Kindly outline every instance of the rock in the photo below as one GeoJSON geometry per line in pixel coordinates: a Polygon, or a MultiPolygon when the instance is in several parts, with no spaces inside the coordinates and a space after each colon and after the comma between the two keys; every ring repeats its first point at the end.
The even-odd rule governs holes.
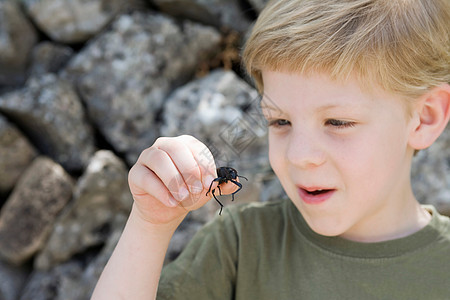
{"type": "Polygon", "coordinates": [[[53,43],[52,42],[44,41],[34,47],[31,57],[31,64],[29,72],[31,76],[39,76],[43,75],[47,73],[57,73],[61,68],[65,66],[68,61],[73,54],[74,51],[70,47],[53,43]]]}
{"type": "Polygon", "coordinates": [[[270,0],[248,0],[249,2],[258,13],[260,13],[264,8],[268,2],[270,0]]]}
{"type": "Polygon", "coordinates": [[[74,194],[75,202],[81,206],[87,204],[86,202],[96,204],[106,204],[117,213],[122,212],[127,214],[131,211],[132,197],[128,187],[128,169],[122,160],[119,159],[113,152],[106,150],[100,150],[92,157],[87,168],[82,176],[78,181],[74,194]]]}
{"type": "Polygon", "coordinates": [[[18,85],[24,83],[26,67],[29,60],[29,55],[34,45],[37,41],[37,35],[33,27],[20,10],[19,6],[16,1],[0,1],[0,86],[5,85],[18,85]]]}
{"type": "Polygon", "coordinates": [[[239,0],[157,0],[151,0],[161,11],[176,17],[186,18],[220,28],[224,27],[233,29],[243,33],[249,28],[251,21],[246,17],[239,0]]]}
{"type": "Polygon", "coordinates": [[[76,254],[82,252],[91,247],[104,244],[111,233],[114,216],[120,213],[128,215],[131,209],[132,199],[127,183],[127,167],[111,151],[102,150],[97,152],[90,162],[85,172],[79,180],[75,189],[73,203],[58,220],[55,224],[54,229],[45,247],[37,257],[34,264],[37,269],[47,270],[56,265],[66,261],[76,254]]]}
{"type": "Polygon", "coordinates": [[[24,290],[20,299],[23,300],[89,300],[91,295],[103,269],[110,257],[121,235],[122,231],[127,219],[123,214],[116,214],[112,223],[112,231],[105,246],[99,251],[88,251],[82,256],[74,258],[47,271],[38,270],[34,271],[24,290]]]}
{"type": "Polygon", "coordinates": [[[79,280],[72,285],[72,289],[63,290],[58,300],[72,299],[77,300],[84,299],[89,300],[97,282],[105,266],[112,254],[122,233],[124,227],[128,217],[122,214],[116,214],[112,223],[112,229],[107,242],[95,258],[88,264],[79,280]]]}
{"type": "Polygon", "coordinates": [[[22,286],[24,285],[29,274],[29,270],[25,267],[19,267],[12,265],[0,260],[0,299],[5,300],[14,300],[18,299],[21,291],[22,286]]]}
{"type": "MultiPolygon", "coordinates": [[[[47,300],[51,299],[53,300],[60,299],[58,296],[61,290],[67,289],[73,281],[77,281],[82,272],[82,263],[77,261],[73,261],[59,266],[50,272],[36,271],[33,272],[28,281],[20,298],[22,300],[47,300]]],[[[65,298],[68,300],[74,300],[77,298],[65,298]]]]}
{"type": "MultiPolygon", "coordinates": [[[[161,129],[162,136],[175,136],[183,134],[189,134],[195,136],[207,146],[213,155],[216,166],[228,166],[236,168],[239,174],[243,176],[252,175],[248,182],[242,179],[243,189],[237,194],[235,203],[239,203],[258,200],[261,182],[256,175],[270,168],[267,153],[267,131],[265,121],[259,109],[259,98],[256,91],[234,73],[230,71],[216,70],[205,77],[189,83],[175,90],[166,101],[161,129]]],[[[193,212],[194,215],[207,215],[206,220],[210,219],[217,213],[218,205],[214,200],[210,202],[197,212],[193,212]]],[[[208,165],[213,162],[208,153],[199,153],[200,163],[208,165]]],[[[223,196],[223,205],[231,203],[230,196],[223,196]]]]}
{"type": "Polygon", "coordinates": [[[94,146],[93,131],[88,122],[82,105],[77,95],[69,83],[59,79],[52,73],[29,81],[24,89],[9,93],[0,97],[0,111],[6,115],[21,127],[34,144],[42,153],[51,157],[70,171],[78,171],[83,169],[94,152],[94,146]]]}
{"type": "Polygon", "coordinates": [[[71,198],[73,185],[72,180],[62,167],[46,157],[37,157],[19,181],[6,203],[2,208],[0,216],[0,255],[4,257],[8,261],[15,264],[20,264],[24,262],[36,252],[43,247],[46,240],[54,224],[55,220],[59,213],[71,198]]]}
{"type": "Polygon", "coordinates": [[[434,205],[440,213],[450,216],[450,125],[448,125],[444,132],[432,146],[425,150],[421,150],[413,159],[412,172],[412,186],[415,196],[421,203],[434,205]]]}
{"type": "Polygon", "coordinates": [[[30,16],[40,29],[48,35],[52,40],[64,43],[79,43],[87,40],[102,30],[121,10],[123,0],[73,0],[69,1],[61,0],[22,0],[25,9],[30,16]]]}
{"type": "Polygon", "coordinates": [[[0,190],[0,194],[9,192],[14,187],[20,176],[26,169],[36,155],[35,149],[17,128],[0,115],[0,190]]]}
{"type": "MultiPolygon", "coordinates": [[[[240,166],[239,174],[246,176],[240,170],[255,167],[255,159],[263,158],[262,166],[267,166],[267,145],[266,141],[267,131],[264,119],[259,110],[259,98],[256,91],[231,71],[216,70],[206,77],[189,83],[177,89],[166,101],[161,132],[163,136],[173,136],[183,134],[192,134],[206,144],[212,153],[218,166],[240,166]],[[251,162],[243,160],[251,158],[251,162]]],[[[203,163],[210,163],[210,157],[204,156],[203,163]]]]}
{"type": "Polygon", "coordinates": [[[151,13],[134,13],[130,15],[123,15],[114,22],[111,30],[101,35],[72,60],[63,76],[75,81],[87,107],[91,120],[95,122],[100,131],[117,152],[126,154],[127,160],[130,164],[134,163],[142,150],[151,145],[159,134],[159,130],[155,121],[165,98],[173,88],[182,84],[192,76],[199,61],[216,51],[221,37],[215,29],[185,21],[181,23],[164,16],[151,13]]]}

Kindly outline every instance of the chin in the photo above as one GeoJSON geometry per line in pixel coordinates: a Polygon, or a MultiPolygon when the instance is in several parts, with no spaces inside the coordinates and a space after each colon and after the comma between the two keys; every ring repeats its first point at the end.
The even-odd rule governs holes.
{"type": "Polygon", "coordinates": [[[312,228],[313,231],[318,234],[323,236],[332,237],[340,236],[344,232],[336,230],[333,228],[322,228],[315,230],[317,229],[312,228]]]}
{"type": "Polygon", "coordinates": [[[323,236],[333,237],[342,235],[346,230],[346,228],[344,228],[338,224],[331,222],[328,220],[315,220],[313,221],[306,219],[306,221],[310,228],[316,233],[323,236]]]}

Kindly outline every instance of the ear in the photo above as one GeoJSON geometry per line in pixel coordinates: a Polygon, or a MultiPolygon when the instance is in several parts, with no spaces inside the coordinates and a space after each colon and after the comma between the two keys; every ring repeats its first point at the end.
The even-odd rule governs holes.
{"type": "Polygon", "coordinates": [[[432,145],[444,130],[450,118],[450,84],[443,84],[434,88],[421,97],[420,97],[414,112],[412,119],[413,128],[412,129],[409,140],[409,144],[412,148],[417,150],[424,149],[432,145]]]}

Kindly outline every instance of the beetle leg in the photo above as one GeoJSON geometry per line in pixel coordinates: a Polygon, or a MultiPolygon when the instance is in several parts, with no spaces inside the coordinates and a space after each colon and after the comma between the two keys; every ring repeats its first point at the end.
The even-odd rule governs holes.
{"type": "Polygon", "coordinates": [[[237,189],[239,190],[237,190],[231,194],[232,196],[232,201],[234,201],[234,194],[235,194],[241,190],[242,188],[242,184],[234,180],[229,180],[240,188],[237,189]]]}
{"type": "Polygon", "coordinates": [[[220,177],[219,177],[215,179],[214,179],[211,183],[209,188],[206,194],[206,197],[210,191],[211,193],[211,189],[214,182],[219,181],[220,181],[220,177]]]}
{"type": "Polygon", "coordinates": [[[212,194],[214,198],[220,206],[219,216],[220,214],[221,216],[222,208],[223,210],[223,205],[217,198],[214,193],[215,191],[215,189],[213,189],[212,192],[212,194]]]}

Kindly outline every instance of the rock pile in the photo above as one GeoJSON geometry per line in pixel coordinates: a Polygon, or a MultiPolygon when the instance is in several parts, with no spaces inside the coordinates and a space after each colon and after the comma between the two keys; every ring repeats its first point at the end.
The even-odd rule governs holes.
{"type": "MultiPolygon", "coordinates": [[[[208,145],[218,165],[237,167],[240,174],[250,178],[236,198],[236,202],[267,201],[285,196],[270,167],[267,158],[266,125],[258,107],[258,95],[239,68],[239,49],[252,21],[265,4],[266,0],[154,0],[150,1],[92,0],[65,1],[61,0],[0,0],[0,299],[10,300],[15,299],[89,299],[92,290],[121,233],[132,203],[127,183],[127,172],[141,151],[152,144],[158,136],[193,135],[208,145]]],[[[421,201],[434,204],[441,212],[450,214],[450,128],[431,149],[418,153],[413,171],[416,193],[421,201]]],[[[173,237],[166,260],[170,261],[183,249],[186,243],[199,228],[217,214],[218,207],[213,200],[187,217],[173,237]]],[[[224,199],[225,206],[232,204],[224,199]]]]}

